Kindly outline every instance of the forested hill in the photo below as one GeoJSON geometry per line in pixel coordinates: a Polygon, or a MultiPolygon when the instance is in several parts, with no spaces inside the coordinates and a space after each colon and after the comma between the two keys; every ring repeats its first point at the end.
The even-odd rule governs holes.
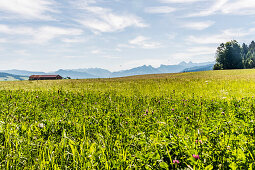
{"type": "Polygon", "coordinates": [[[255,68],[255,42],[253,41],[248,45],[244,43],[243,42],[242,47],[236,40],[232,40],[232,41],[226,43],[222,43],[217,49],[216,56],[216,65],[215,63],[214,68],[215,70],[228,69],[244,69],[255,68]]]}

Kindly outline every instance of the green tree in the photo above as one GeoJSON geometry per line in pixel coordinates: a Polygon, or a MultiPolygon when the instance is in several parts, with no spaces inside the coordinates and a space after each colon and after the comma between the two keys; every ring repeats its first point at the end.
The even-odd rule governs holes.
{"type": "Polygon", "coordinates": [[[236,40],[232,40],[232,41],[226,43],[219,44],[221,45],[217,48],[216,57],[216,63],[214,67],[214,69],[239,69],[243,68],[243,62],[241,52],[241,48],[237,41],[236,40]]]}
{"type": "Polygon", "coordinates": [[[255,52],[255,42],[253,40],[249,46],[249,51],[253,53],[255,52]]]}
{"type": "MultiPolygon", "coordinates": [[[[244,54],[241,55],[244,56],[243,59],[244,68],[254,68],[255,66],[255,42],[253,41],[252,41],[249,46],[248,49],[248,51],[246,55],[244,54]]],[[[243,53],[246,52],[247,48],[246,50],[246,47],[242,47],[242,51],[243,53]]]]}
{"type": "Polygon", "coordinates": [[[249,50],[248,46],[244,43],[242,45],[241,54],[243,59],[246,60],[248,52],[249,52],[249,50]]]}

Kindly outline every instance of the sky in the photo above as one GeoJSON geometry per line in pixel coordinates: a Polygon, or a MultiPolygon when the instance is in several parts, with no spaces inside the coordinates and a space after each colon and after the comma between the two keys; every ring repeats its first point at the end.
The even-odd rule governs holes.
{"type": "Polygon", "coordinates": [[[241,43],[249,43],[255,39],[255,0],[0,0],[0,70],[13,69],[22,69],[34,71],[54,71],[60,69],[93,68],[99,67],[113,71],[122,70],[144,65],[151,65],[158,68],[161,64],[170,65],[177,64],[183,61],[202,62],[214,61],[216,49],[220,43],[226,42],[234,39],[241,43]]]}

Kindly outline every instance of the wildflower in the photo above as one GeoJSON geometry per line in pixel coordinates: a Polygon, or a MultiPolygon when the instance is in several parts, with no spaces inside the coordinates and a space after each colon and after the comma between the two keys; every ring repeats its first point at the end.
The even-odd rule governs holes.
{"type": "Polygon", "coordinates": [[[144,114],[144,116],[147,116],[147,114],[144,114]]]}
{"type": "Polygon", "coordinates": [[[39,128],[43,128],[44,126],[43,122],[42,124],[41,122],[38,126],[39,128]]]}
{"type": "Polygon", "coordinates": [[[179,160],[173,160],[173,164],[179,164],[180,163],[179,160]]]}
{"type": "Polygon", "coordinates": [[[202,144],[202,140],[197,140],[194,142],[202,144]]]}
{"type": "Polygon", "coordinates": [[[193,157],[194,158],[198,160],[200,158],[199,155],[197,155],[194,154],[192,155],[193,157]]]}
{"type": "Polygon", "coordinates": [[[196,143],[198,143],[202,144],[202,140],[196,140],[196,143]]]}
{"type": "Polygon", "coordinates": [[[148,114],[148,109],[146,109],[146,114],[148,114]]]}
{"type": "Polygon", "coordinates": [[[173,112],[175,109],[172,109],[173,112]]]}
{"type": "Polygon", "coordinates": [[[222,112],[222,115],[226,114],[224,113],[226,112],[222,112]]]}
{"type": "Polygon", "coordinates": [[[230,150],[230,146],[227,146],[227,150],[230,150]]]}

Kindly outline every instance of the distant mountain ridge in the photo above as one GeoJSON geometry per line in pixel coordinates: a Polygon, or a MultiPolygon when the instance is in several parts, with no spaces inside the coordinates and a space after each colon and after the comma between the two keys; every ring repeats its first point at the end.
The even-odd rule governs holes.
{"type": "Polygon", "coordinates": [[[95,78],[95,76],[91,74],[89,74],[85,72],[80,72],[69,70],[65,70],[61,69],[55,72],[50,73],[52,74],[61,75],[63,77],[71,77],[73,79],[83,79],[84,77],[87,78],[95,78]]]}
{"type": "Polygon", "coordinates": [[[0,72],[0,81],[4,81],[15,80],[24,80],[28,79],[28,77],[20,75],[16,75],[2,72],[0,72]]]}
{"type": "Polygon", "coordinates": [[[24,76],[37,75],[42,75],[47,73],[43,72],[35,72],[23,70],[12,69],[14,70],[1,70],[0,72],[11,74],[16,75],[24,76]]]}
{"type": "Polygon", "coordinates": [[[183,72],[191,72],[206,71],[213,70],[213,68],[214,64],[208,64],[210,65],[201,66],[197,66],[189,68],[183,70],[183,72]]]}
{"type": "Polygon", "coordinates": [[[100,77],[105,78],[111,77],[112,74],[113,73],[108,70],[99,68],[89,68],[87,69],[73,69],[70,71],[74,71],[82,73],[86,73],[92,75],[94,75],[95,78],[102,78],[100,77]]]}
{"type": "Polygon", "coordinates": [[[39,75],[54,74],[58,74],[62,76],[63,77],[71,77],[72,79],[76,79],[97,78],[108,78],[121,77],[137,75],[152,74],[171,73],[188,72],[199,71],[212,70],[212,66],[216,63],[214,62],[196,63],[188,62],[190,63],[182,62],[180,64],[176,65],[161,65],[161,66],[157,68],[153,67],[150,65],[149,66],[145,65],[138,67],[130,69],[118,71],[116,72],[111,72],[108,70],[100,68],[77,69],[61,69],[54,72],[47,73],[45,72],[37,72],[22,70],[4,70],[0,71],[1,72],[10,74],[14,75],[18,75],[28,77],[31,75],[39,75]]]}

